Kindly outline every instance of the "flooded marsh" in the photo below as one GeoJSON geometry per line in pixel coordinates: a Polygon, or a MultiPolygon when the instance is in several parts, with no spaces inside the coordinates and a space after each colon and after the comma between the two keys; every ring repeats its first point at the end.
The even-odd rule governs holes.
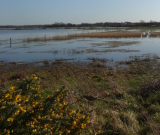
{"type": "Polygon", "coordinates": [[[65,59],[70,60],[75,62],[80,61],[91,61],[87,58],[109,59],[115,61],[113,62],[119,61],[123,61],[130,60],[132,56],[140,56],[144,54],[154,53],[159,57],[160,41],[158,36],[159,32],[152,31],[151,33],[147,32],[139,32],[138,30],[133,32],[125,31],[123,32],[118,30],[113,32],[110,31],[106,32],[106,29],[94,30],[66,29],[56,29],[54,30],[27,30],[29,31],[21,30],[23,31],[18,30],[14,31],[6,30],[1,30],[0,33],[1,37],[0,38],[0,61],[11,62],[25,62],[23,63],[43,61],[46,60],[54,62],[57,59],[65,59]],[[11,43],[11,47],[9,42],[10,36],[12,40],[11,43]],[[146,35],[149,34],[149,36],[146,35]]]}

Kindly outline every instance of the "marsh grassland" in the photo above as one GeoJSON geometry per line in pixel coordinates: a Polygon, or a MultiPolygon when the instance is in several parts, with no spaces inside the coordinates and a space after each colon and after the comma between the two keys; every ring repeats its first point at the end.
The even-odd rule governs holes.
{"type": "Polygon", "coordinates": [[[83,130],[82,134],[92,134],[87,132],[91,130],[94,131],[101,131],[100,135],[101,134],[120,135],[120,134],[127,135],[136,134],[134,135],[155,134],[155,135],[160,134],[159,126],[160,122],[159,116],[160,116],[160,75],[159,77],[160,66],[157,58],[139,58],[135,57],[135,59],[131,61],[125,61],[117,63],[117,67],[115,68],[106,66],[103,60],[99,60],[89,63],[73,63],[61,62],[47,63],[43,66],[38,67],[31,64],[23,65],[8,64],[0,65],[0,90],[5,89],[13,85],[17,80],[17,79],[21,80],[28,76],[32,76],[34,73],[40,80],[41,89],[43,89],[42,95],[52,95],[55,91],[57,89],[64,85],[66,90],[68,90],[68,93],[66,101],[71,109],[72,110],[81,110],[85,112],[89,112],[90,122],[87,126],[85,130],[83,130]],[[119,66],[123,64],[128,66],[125,68],[120,68],[119,66]]]}

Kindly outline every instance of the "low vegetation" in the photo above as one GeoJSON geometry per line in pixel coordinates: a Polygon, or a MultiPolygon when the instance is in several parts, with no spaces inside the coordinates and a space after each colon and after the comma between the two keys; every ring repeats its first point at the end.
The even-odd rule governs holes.
{"type": "MultiPolygon", "coordinates": [[[[48,121],[48,117],[55,121],[56,117],[51,115],[49,103],[52,103],[52,98],[56,98],[57,101],[54,104],[58,111],[54,111],[59,117],[65,119],[59,119],[60,123],[64,120],[64,123],[69,120],[68,125],[63,125],[65,130],[67,126],[67,131],[63,130],[63,134],[72,134],[72,127],[79,114],[81,114],[83,127],[85,123],[87,127],[82,130],[82,125],[77,127],[75,132],[79,134],[91,134],[100,131],[102,131],[98,134],[117,135],[156,135],[160,134],[160,95],[160,74],[159,76],[160,66],[157,58],[152,59],[150,58],[145,59],[135,58],[135,60],[118,63],[116,67],[109,67],[103,63],[108,61],[94,60],[94,63],[57,63],[49,64],[39,67],[31,65],[0,65],[0,89],[8,89],[12,90],[12,86],[17,82],[17,79],[21,80],[27,76],[32,76],[34,73],[40,80],[40,84],[43,91],[40,93],[42,98],[33,96],[34,102],[27,114],[32,115],[39,123],[38,116],[40,115],[34,115],[39,113],[36,109],[42,103],[44,108],[42,111],[46,116],[46,120],[50,124],[55,122],[48,121]],[[67,113],[61,112],[59,109],[61,103],[64,108],[68,107],[67,113]],[[64,90],[55,91],[63,85],[66,85],[64,90]],[[75,112],[70,117],[69,113],[73,110],[81,110],[75,112]],[[87,123],[87,116],[90,116],[90,123],[87,123]],[[65,90],[66,88],[68,92],[65,99],[65,90]],[[57,97],[59,97],[60,103],[59,105],[57,97]],[[37,98],[38,103],[36,106],[35,104],[37,98]],[[63,97],[59,96],[64,92],[63,97]],[[121,68],[122,63],[125,67],[121,68]],[[84,115],[86,119],[82,119],[84,115]],[[66,104],[64,106],[64,99],[66,104]],[[63,113],[63,115],[59,114],[63,113]]],[[[5,119],[6,123],[2,125],[12,128],[8,125],[13,123],[7,119],[13,117],[8,117],[5,119]]],[[[27,97],[25,97],[21,105],[15,106],[18,108],[27,106],[26,105],[25,101],[27,97]]],[[[17,93],[22,93],[22,91],[17,89],[17,93]]],[[[27,129],[31,129],[35,131],[30,125],[27,129]]],[[[33,122],[34,121],[31,116],[29,120],[33,122]]],[[[58,127],[56,133],[61,132],[58,127]]],[[[22,84],[26,84],[24,79],[22,84]]],[[[6,98],[1,96],[1,100],[6,98]]],[[[21,114],[26,114],[22,110],[21,114]]],[[[21,115],[16,118],[21,119],[21,115]]],[[[43,132],[43,127],[40,131],[43,132]]],[[[21,84],[17,86],[20,88],[21,84]]],[[[27,94],[27,96],[31,95],[33,94],[27,94]]],[[[7,129],[5,133],[8,133],[7,129]]],[[[8,113],[8,115],[12,116],[8,113]]],[[[24,126],[25,124],[20,126],[24,126]]],[[[12,132],[11,128],[10,132],[12,132]]]]}

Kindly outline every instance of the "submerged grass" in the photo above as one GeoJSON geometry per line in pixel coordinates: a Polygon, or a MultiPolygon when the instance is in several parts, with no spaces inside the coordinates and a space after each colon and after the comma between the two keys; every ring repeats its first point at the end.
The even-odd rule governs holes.
{"type": "Polygon", "coordinates": [[[141,50],[136,50],[122,49],[105,49],[99,50],[83,48],[82,49],[77,48],[75,49],[61,50],[55,50],[51,51],[53,50],[47,51],[30,51],[27,53],[51,53],[55,54],[62,53],[73,54],[71,55],[78,54],[93,53],[98,53],[113,52],[127,52],[125,53],[130,52],[138,52],[141,50]]]}
{"type": "Polygon", "coordinates": [[[67,40],[74,39],[74,38],[67,36],[56,36],[54,37],[44,37],[40,38],[42,37],[29,38],[25,40],[23,41],[25,42],[29,42],[27,43],[32,42],[39,42],[44,41],[45,42],[55,40],[67,40]]]}
{"type": "Polygon", "coordinates": [[[133,45],[141,43],[137,41],[105,41],[105,43],[92,43],[93,48],[94,47],[99,46],[104,46],[104,48],[114,48],[122,46],[128,46],[133,45]]]}
{"type": "Polygon", "coordinates": [[[160,128],[159,130],[160,120],[159,118],[160,114],[160,74],[159,76],[160,67],[156,59],[152,60],[145,61],[142,59],[132,61],[128,64],[128,68],[119,68],[115,69],[111,67],[105,66],[99,67],[101,66],[92,66],[97,64],[95,62],[102,63],[107,60],[93,60],[93,64],[86,64],[78,63],[74,64],[70,63],[54,63],[52,64],[47,62],[46,66],[37,67],[29,65],[0,65],[0,88],[6,88],[12,85],[17,79],[21,79],[26,75],[31,76],[34,72],[40,79],[41,85],[44,90],[44,94],[53,93],[53,90],[59,88],[62,84],[70,91],[67,98],[67,102],[71,104],[70,107],[74,109],[80,109],[86,111],[90,111],[91,122],[87,128],[92,129],[96,131],[101,129],[102,134],[115,135],[132,135],[130,134],[141,135],[150,134],[155,135],[160,134],[160,128]]]}

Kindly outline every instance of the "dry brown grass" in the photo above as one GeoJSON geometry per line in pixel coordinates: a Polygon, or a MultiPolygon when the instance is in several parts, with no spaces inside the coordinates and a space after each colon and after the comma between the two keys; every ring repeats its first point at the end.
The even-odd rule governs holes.
{"type": "MultiPolygon", "coordinates": [[[[148,34],[144,35],[140,32],[103,32],[97,33],[97,32],[95,33],[86,33],[71,35],[68,36],[73,37],[77,37],[81,38],[85,37],[94,38],[130,38],[130,37],[132,38],[141,37],[141,33],[142,35],[142,37],[146,37],[147,35],[148,34]]],[[[150,37],[156,37],[160,36],[160,32],[151,32],[150,35],[150,37]]]]}
{"type": "Polygon", "coordinates": [[[86,33],[71,35],[68,36],[73,37],[80,37],[84,38],[82,37],[96,38],[115,38],[130,37],[141,37],[141,33],[139,32],[134,33],[128,32],[99,32],[101,33],[95,32],[97,33],[86,33]]]}
{"type": "Polygon", "coordinates": [[[160,36],[160,32],[152,32],[151,34],[150,32],[150,37],[156,37],[160,36]]]}
{"type": "MultiPolygon", "coordinates": [[[[37,37],[33,38],[29,38],[23,41],[26,42],[36,42],[42,41],[46,42],[47,41],[58,40],[56,41],[61,40],[69,40],[77,38],[138,38],[142,36],[142,37],[146,37],[148,35],[144,35],[140,32],[97,32],[93,33],[85,33],[77,34],[73,34],[66,36],[62,36],[46,37],[41,37],[43,38],[37,37]]],[[[150,37],[156,37],[160,36],[160,32],[152,32],[151,34],[150,32],[150,37]]]]}
{"type": "Polygon", "coordinates": [[[67,36],[64,37],[60,36],[55,36],[57,37],[52,37],[52,40],[69,40],[74,38],[67,36]]]}

